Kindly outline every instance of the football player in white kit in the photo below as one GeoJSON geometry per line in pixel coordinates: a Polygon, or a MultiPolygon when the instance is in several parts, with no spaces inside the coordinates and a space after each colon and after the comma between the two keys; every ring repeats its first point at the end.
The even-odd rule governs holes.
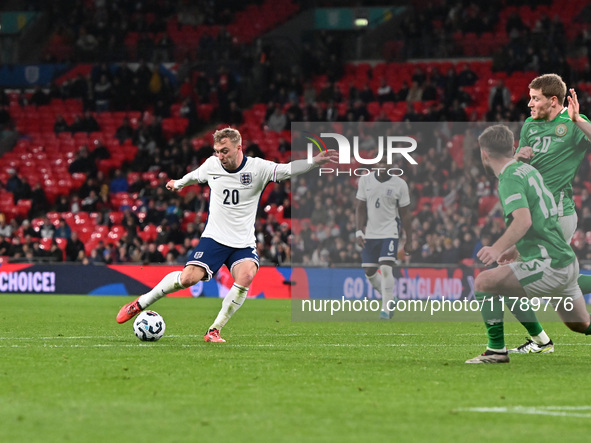
{"type": "Polygon", "coordinates": [[[323,163],[337,161],[338,153],[333,150],[324,151],[314,157],[311,164],[306,160],[297,160],[287,164],[279,164],[258,158],[247,157],[243,154],[241,134],[236,129],[227,128],[214,132],[214,156],[210,157],[198,168],[178,180],[170,180],[165,188],[175,191],[195,183],[208,183],[211,190],[207,223],[198,245],[194,249],[183,270],[169,273],[150,291],[122,307],[116,318],[118,323],[124,323],[165,295],[191,286],[201,281],[208,281],[225,264],[231,272],[235,282],[223,301],[221,310],[203,338],[207,342],[225,343],[219,332],[244,302],[250,285],[259,267],[254,228],[258,204],[265,186],[271,181],[278,182],[306,172],[323,163]]]}
{"type": "Polygon", "coordinates": [[[377,170],[360,178],[356,198],[356,237],[358,245],[362,247],[362,266],[367,277],[371,284],[382,295],[382,309],[380,313],[380,319],[392,319],[394,303],[394,280],[392,268],[395,264],[397,257],[401,223],[406,235],[406,240],[404,248],[407,255],[411,253],[411,219],[409,190],[406,182],[401,178],[387,173],[391,170],[384,157],[376,166],[377,170]]]}

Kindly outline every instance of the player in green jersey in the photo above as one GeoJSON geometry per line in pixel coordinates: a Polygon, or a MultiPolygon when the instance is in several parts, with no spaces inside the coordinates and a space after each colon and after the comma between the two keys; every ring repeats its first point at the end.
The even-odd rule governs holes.
{"type": "Polygon", "coordinates": [[[486,266],[505,261],[519,253],[521,259],[480,273],[475,280],[475,296],[481,303],[481,312],[487,329],[488,343],[486,352],[465,363],[506,363],[510,360],[505,346],[503,320],[504,306],[508,304],[520,304],[534,297],[550,300],[564,323],[573,331],[591,335],[591,319],[577,281],[579,269],[578,262],[572,248],[565,240],[557,220],[558,208],[551,193],[545,185],[541,175],[534,167],[513,158],[514,135],[505,125],[495,125],[486,129],[479,137],[482,162],[487,171],[495,174],[499,179],[498,191],[507,227],[506,231],[492,246],[484,247],[478,252],[478,257],[486,266]]]}
{"type": "MultiPolygon", "coordinates": [[[[534,79],[529,85],[531,117],[526,120],[521,131],[519,145],[515,157],[519,160],[528,162],[540,172],[546,185],[553,195],[557,204],[559,222],[566,240],[569,245],[576,229],[577,219],[573,197],[572,182],[591,145],[591,125],[587,117],[579,113],[579,105],[575,90],[571,89],[571,97],[568,97],[568,108],[563,107],[567,87],[561,77],[555,74],[545,74],[534,79]]],[[[524,344],[508,351],[520,353],[540,353],[553,351],[553,344],[541,326],[532,310],[524,310],[516,314],[531,336],[524,344]]],[[[591,275],[581,274],[577,280],[584,294],[591,292],[591,275]]]]}

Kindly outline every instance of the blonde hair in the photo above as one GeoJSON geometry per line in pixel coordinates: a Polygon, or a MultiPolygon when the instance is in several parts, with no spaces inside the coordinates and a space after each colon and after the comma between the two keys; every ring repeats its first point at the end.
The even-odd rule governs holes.
{"type": "Polygon", "coordinates": [[[560,105],[563,104],[566,96],[567,88],[565,83],[559,75],[555,74],[545,74],[533,79],[529,85],[529,89],[541,90],[542,94],[547,98],[551,98],[552,96],[556,96],[560,105]]]}
{"type": "Polygon", "coordinates": [[[228,138],[233,145],[241,144],[242,139],[240,132],[237,130],[229,127],[220,130],[216,130],[213,135],[214,144],[219,144],[223,139],[228,138]]]}

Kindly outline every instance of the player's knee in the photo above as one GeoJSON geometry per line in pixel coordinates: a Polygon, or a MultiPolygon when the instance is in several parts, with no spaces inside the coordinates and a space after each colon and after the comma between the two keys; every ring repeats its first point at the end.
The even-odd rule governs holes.
{"type": "Polygon", "coordinates": [[[254,278],[256,274],[256,269],[250,271],[245,272],[241,279],[243,283],[242,285],[245,286],[250,286],[250,285],[254,279],[254,278]]]}
{"type": "Polygon", "coordinates": [[[384,278],[388,278],[393,276],[393,271],[391,266],[387,265],[381,265],[380,267],[380,271],[382,275],[384,278]]]}
{"type": "Polygon", "coordinates": [[[180,284],[185,288],[187,288],[197,283],[194,278],[190,275],[186,274],[182,274],[179,280],[180,280],[180,284]]]}
{"type": "Polygon", "coordinates": [[[235,275],[235,280],[239,285],[244,286],[250,286],[258,270],[257,266],[254,264],[251,266],[247,265],[243,266],[236,270],[235,275]]]}
{"type": "Polygon", "coordinates": [[[491,281],[492,280],[487,277],[486,272],[483,272],[478,275],[475,279],[474,284],[474,290],[478,292],[491,292],[492,288],[491,287],[491,281]]]}
{"type": "Polygon", "coordinates": [[[183,270],[179,279],[180,284],[185,288],[192,286],[199,282],[203,277],[205,271],[199,268],[193,269],[188,267],[183,270]]]}
{"type": "Polygon", "coordinates": [[[371,267],[369,268],[363,268],[366,276],[369,277],[370,277],[374,276],[377,272],[378,269],[375,267],[371,267]]]}

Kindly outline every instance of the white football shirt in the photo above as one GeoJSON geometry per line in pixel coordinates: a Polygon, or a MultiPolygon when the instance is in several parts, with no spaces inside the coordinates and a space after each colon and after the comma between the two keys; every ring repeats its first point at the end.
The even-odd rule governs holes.
{"type": "Polygon", "coordinates": [[[211,156],[200,167],[185,175],[182,179],[175,181],[175,186],[177,190],[185,186],[196,183],[208,183],[211,190],[209,202],[209,212],[206,225],[202,237],[208,237],[223,245],[236,248],[255,247],[256,243],[254,226],[260,197],[267,184],[272,181],[277,182],[290,178],[292,174],[292,164],[279,164],[258,158],[245,157],[238,169],[234,171],[227,171],[216,156],[211,156]]]}
{"type": "Polygon", "coordinates": [[[408,206],[410,202],[409,192],[407,183],[399,177],[390,177],[388,181],[382,182],[378,181],[374,173],[361,177],[358,183],[358,188],[356,196],[358,200],[365,201],[367,206],[367,225],[365,231],[365,238],[371,239],[394,238],[399,238],[399,228],[398,224],[399,214],[398,208],[408,206]]]}

